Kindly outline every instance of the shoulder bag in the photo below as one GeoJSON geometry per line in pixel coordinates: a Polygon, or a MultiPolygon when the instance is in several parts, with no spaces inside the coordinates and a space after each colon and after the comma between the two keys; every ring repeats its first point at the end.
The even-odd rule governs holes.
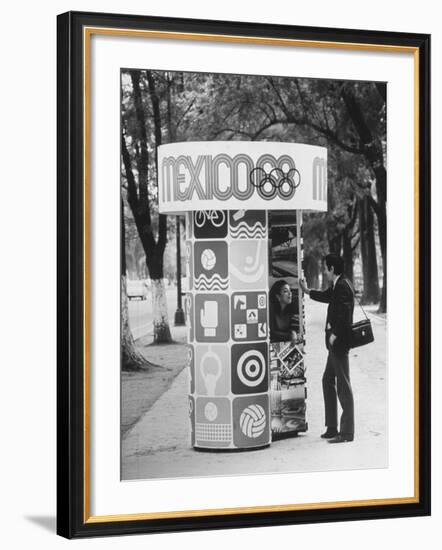
{"type": "Polygon", "coordinates": [[[374,341],[374,337],[371,322],[366,313],[360,302],[357,298],[350,282],[346,280],[352,291],[353,295],[363,312],[365,319],[361,321],[352,324],[351,335],[350,347],[354,348],[366,345],[374,341]]]}

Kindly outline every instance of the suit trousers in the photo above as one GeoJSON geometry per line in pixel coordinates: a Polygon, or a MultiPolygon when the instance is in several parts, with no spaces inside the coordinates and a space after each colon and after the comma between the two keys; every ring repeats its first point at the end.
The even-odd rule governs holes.
{"type": "Polygon", "coordinates": [[[347,350],[336,350],[329,348],[328,358],[322,380],[325,409],[325,425],[329,428],[338,428],[337,401],[338,398],[342,409],[342,414],[340,420],[340,433],[346,435],[354,435],[354,403],[349,371],[349,359],[347,350]]]}

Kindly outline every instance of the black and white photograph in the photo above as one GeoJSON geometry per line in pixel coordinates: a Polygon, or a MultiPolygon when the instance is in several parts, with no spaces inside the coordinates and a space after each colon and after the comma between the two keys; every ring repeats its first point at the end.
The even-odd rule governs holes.
{"type": "Polygon", "coordinates": [[[388,460],[387,264],[387,82],[151,70],[147,68],[125,68],[120,71],[121,123],[121,201],[120,224],[121,267],[121,481],[387,468],[388,460]]]}
{"type": "Polygon", "coordinates": [[[437,153],[442,149],[442,75],[442,30],[435,2],[399,5],[379,0],[357,6],[349,0],[305,2],[171,0],[150,2],[107,0],[36,2],[6,2],[2,30],[3,179],[2,210],[3,277],[2,418],[2,548],[61,550],[70,542],[81,550],[95,541],[111,550],[189,548],[193,550],[264,549],[291,546],[307,549],[373,550],[373,546],[411,550],[436,547],[442,519],[442,346],[438,346],[442,289],[437,279],[442,266],[441,167],[437,153]]]}

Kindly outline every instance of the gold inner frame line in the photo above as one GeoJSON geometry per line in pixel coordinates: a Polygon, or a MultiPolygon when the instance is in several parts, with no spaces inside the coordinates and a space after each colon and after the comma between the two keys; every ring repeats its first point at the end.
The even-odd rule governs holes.
{"type": "Polygon", "coordinates": [[[83,27],[83,51],[84,135],[83,161],[84,175],[83,201],[84,223],[84,271],[83,275],[84,293],[84,365],[83,369],[84,381],[84,400],[83,409],[84,431],[84,497],[83,501],[84,523],[95,523],[125,521],[199,517],[220,515],[309,510],[315,510],[361,506],[378,506],[400,504],[410,504],[419,502],[419,353],[420,346],[419,334],[419,164],[419,49],[415,47],[358,43],[287,39],[264,37],[248,37],[232,35],[124,29],[101,27],[83,27]],[[90,172],[91,165],[90,146],[91,100],[90,96],[91,74],[91,35],[101,35],[119,37],[128,37],[222,42],[294,47],[339,49],[374,52],[401,53],[413,53],[414,69],[414,232],[414,360],[414,495],[410,497],[278,505],[227,508],[200,510],[190,510],[98,516],[91,516],[90,449],[90,398],[91,394],[90,383],[90,257],[90,172]]]}

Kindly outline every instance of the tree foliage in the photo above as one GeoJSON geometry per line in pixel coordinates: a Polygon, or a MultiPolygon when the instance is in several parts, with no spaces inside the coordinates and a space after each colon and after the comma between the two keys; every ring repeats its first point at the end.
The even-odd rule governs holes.
{"type": "MultiPolygon", "coordinates": [[[[159,143],[186,141],[241,140],[258,141],[289,141],[326,146],[328,150],[328,213],[306,213],[304,217],[305,269],[311,282],[318,283],[321,270],[321,257],[330,250],[344,254],[350,279],[354,277],[353,265],[361,266],[362,279],[355,281],[360,287],[365,301],[377,302],[380,297],[380,310],[386,311],[386,203],[387,199],[386,158],[386,86],[382,83],[242,75],[214,74],[155,71],[138,71],[141,101],[136,101],[133,84],[134,70],[122,74],[122,102],[123,136],[128,149],[133,171],[137,178],[143,177],[143,169],[135,159],[143,157],[141,134],[145,132],[147,163],[146,191],[151,219],[149,226],[152,233],[161,234],[160,219],[157,212],[156,147],[159,143]],[[140,118],[137,114],[137,105],[144,110],[144,129],[139,128],[140,118]],[[383,284],[378,285],[378,274],[383,284]]],[[[166,232],[172,232],[174,224],[170,223],[166,232]]]]}

